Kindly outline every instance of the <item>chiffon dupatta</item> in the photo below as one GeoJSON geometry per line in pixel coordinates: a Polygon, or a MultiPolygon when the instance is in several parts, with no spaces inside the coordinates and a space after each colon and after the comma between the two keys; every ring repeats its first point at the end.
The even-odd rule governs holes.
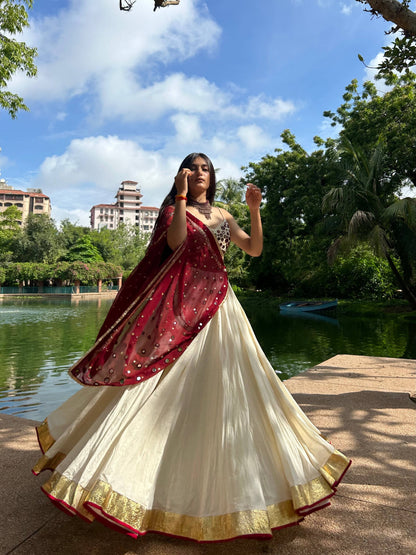
{"type": "Polygon", "coordinates": [[[174,208],[170,206],[163,211],[145,256],[128,278],[116,297],[92,347],[68,372],[78,382],[91,386],[119,386],[136,384],[155,375],[177,360],[217,311],[227,291],[228,279],[222,256],[214,236],[203,222],[187,212],[187,236],[183,244],[172,253],[167,244],[167,230],[173,218],[174,208]]]}

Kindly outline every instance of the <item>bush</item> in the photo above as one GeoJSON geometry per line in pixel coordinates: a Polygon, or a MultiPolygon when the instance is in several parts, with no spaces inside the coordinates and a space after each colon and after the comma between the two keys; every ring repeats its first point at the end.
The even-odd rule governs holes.
{"type": "Polygon", "coordinates": [[[332,267],[325,263],[310,271],[294,288],[293,295],[300,297],[332,297],[353,299],[383,300],[393,298],[396,288],[393,275],[386,260],[376,256],[368,246],[360,245],[345,255],[338,257],[332,267]]]}
{"type": "Polygon", "coordinates": [[[121,267],[114,264],[101,262],[92,264],[80,262],[59,262],[55,264],[29,263],[11,263],[0,269],[0,275],[1,283],[6,283],[12,285],[23,282],[43,281],[48,279],[66,281],[73,283],[77,281],[87,285],[96,284],[99,279],[113,279],[121,275],[122,271],[121,267]]]}
{"type": "Polygon", "coordinates": [[[393,298],[396,288],[392,273],[386,260],[378,257],[373,253],[369,247],[362,245],[352,250],[348,256],[342,256],[338,257],[332,268],[337,290],[337,295],[344,298],[378,300],[393,298]]]}

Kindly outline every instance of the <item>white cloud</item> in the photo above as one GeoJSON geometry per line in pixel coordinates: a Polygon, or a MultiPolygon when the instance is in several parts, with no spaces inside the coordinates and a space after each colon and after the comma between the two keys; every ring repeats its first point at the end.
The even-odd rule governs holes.
{"type": "MultiPolygon", "coordinates": [[[[213,50],[218,43],[221,31],[206,9],[195,0],[189,0],[178,10],[172,7],[153,14],[146,2],[135,3],[134,10],[128,13],[119,12],[113,0],[104,0],[99,3],[81,3],[71,0],[68,8],[62,10],[55,16],[32,21],[32,27],[24,35],[25,40],[37,46],[39,51],[37,79],[30,79],[20,74],[14,78],[12,87],[32,105],[39,100],[44,107],[48,102],[67,102],[76,97],[81,97],[78,106],[89,113],[91,123],[98,125],[108,120],[141,121],[154,121],[177,111],[192,114],[215,114],[219,117],[240,118],[264,118],[278,120],[297,111],[293,101],[261,96],[250,97],[239,102],[235,100],[236,93],[231,82],[225,91],[203,77],[186,75],[180,72],[165,74],[166,63],[196,56],[199,51],[213,50]]],[[[59,110],[56,121],[64,121],[67,111],[59,110]]]]}
{"type": "Polygon", "coordinates": [[[1,147],[0,149],[0,178],[1,176],[1,170],[9,165],[9,161],[7,157],[6,156],[1,154],[1,147]]]}
{"type": "Polygon", "coordinates": [[[198,6],[196,0],[189,0],[180,6],[180,10],[169,8],[154,15],[147,2],[137,2],[130,13],[120,12],[114,0],[102,0],[98,2],[79,2],[71,0],[67,9],[63,9],[55,16],[31,20],[31,28],[24,33],[24,39],[38,48],[38,78],[29,80],[21,74],[14,79],[13,86],[25,99],[46,101],[66,99],[79,94],[102,89],[102,83],[113,83],[112,93],[118,98],[125,92],[118,84],[139,81],[136,70],[155,63],[164,64],[173,60],[182,60],[195,55],[198,51],[215,48],[220,36],[221,30],[205,10],[198,6]]]}
{"type": "MultiPolygon", "coordinates": [[[[138,182],[142,192],[144,205],[159,206],[172,185],[174,177],[181,161],[190,151],[202,151],[209,155],[218,171],[218,179],[231,177],[237,179],[242,176],[241,166],[250,155],[257,156],[262,145],[271,149],[276,145],[259,126],[241,126],[236,133],[232,131],[217,132],[209,137],[200,137],[199,143],[195,144],[188,133],[189,149],[184,148],[185,143],[175,140],[167,140],[166,145],[159,150],[147,150],[132,140],[123,140],[116,136],[98,136],[72,140],[64,153],[47,157],[40,167],[39,172],[32,185],[41,187],[44,193],[50,196],[52,205],[52,217],[58,221],[67,218],[82,225],[89,225],[89,210],[94,204],[115,202],[114,196],[122,180],[133,180],[138,182]]],[[[177,132],[185,128],[184,137],[192,127],[195,132],[200,132],[198,117],[179,114],[173,120],[177,132]]]]}
{"type": "Polygon", "coordinates": [[[58,223],[65,219],[69,219],[69,220],[77,225],[88,227],[90,227],[90,213],[88,210],[78,209],[69,209],[64,207],[60,207],[56,205],[52,205],[51,217],[58,223]]]}
{"type": "Polygon", "coordinates": [[[142,201],[147,205],[159,205],[169,189],[180,162],[180,158],[173,155],[166,155],[162,152],[145,150],[131,140],[123,140],[115,136],[98,136],[73,140],[63,154],[47,157],[42,164],[35,182],[39,186],[49,195],[57,214],[88,211],[93,204],[112,202],[119,184],[124,180],[133,180],[138,182],[144,196],[142,201]]]}
{"type": "Polygon", "coordinates": [[[247,106],[243,113],[245,113],[248,117],[257,118],[264,118],[277,120],[281,119],[285,116],[293,113],[296,111],[296,107],[292,101],[285,101],[281,99],[266,99],[262,95],[249,98],[247,106]]]}
{"type": "Polygon", "coordinates": [[[176,132],[176,136],[174,140],[182,144],[188,144],[195,145],[196,142],[199,142],[202,136],[202,130],[201,130],[199,118],[196,116],[180,113],[178,113],[171,117],[171,120],[174,125],[176,132]]]}
{"type": "Polygon", "coordinates": [[[62,111],[56,114],[56,120],[59,121],[64,121],[67,117],[67,113],[62,111]]]}
{"type": "Polygon", "coordinates": [[[345,15],[350,15],[352,11],[352,5],[348,5],[343,3],[341,6],[341,13],[345,15]]]}
{"type": "Polygon", "coordinates": [[[145,88],[140,88],[133,80],[131,75],[110,75],[101,83],[102,87],[100,94],[102,105],[102,117],[122,117],[129,120],[133,118],[137,120],[155,120],[172,111],[180,111],[197,114],[209,113],[217,110],[222,111],[226,110],[230,100],[229,96],[217,88],[215,84],[210,83],[207,79],[199,77],[188,77],[181,73],[175,73],[145,88]],[[121,94],[113,95],[115,84],[108,81],[116,78],[121,94]]]}
{"type": "Polygon", "coordinates": [[[113,118],[120,117],[126,120],[154,120],[160,118],[170,112],[176,111],[193,114],[215,114],[219,117],[253,119],[257,118],[279,120],[295,112],[297,108],[292,101],[286,101],[279,98],[273,99],[267,98],[261,95],[249,98],[241,103],[233,103],[233,96],[230,92],[222,90],[205,78],[201,77],[189,77],[181,73],[170,74],[163,80],[156,82],[145,88],[140,88],[130,75],[125,74],[117,76],[113,73],[104,78],[101,84],[100,98],[102,103],[100,116],[104,118],[113,118]],[[119,88],[124,93],[116,95],[113,94],[115,86],[112,79],[115,79],[119,88]]]}
{"type": "Polygon", "coordinates": [[[237,135],[246,149],[250,151],[257,151],[262,150],[270,146],[271,140],[269,136],[257,125],[253,124],[239,127],[237,131],[237,135]]]}

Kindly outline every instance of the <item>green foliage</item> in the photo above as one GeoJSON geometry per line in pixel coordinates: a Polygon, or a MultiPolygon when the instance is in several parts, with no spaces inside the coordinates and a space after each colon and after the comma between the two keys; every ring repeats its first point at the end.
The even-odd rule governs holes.
{"type": "Polygon", "coordinates": [[[19,223],[22,217],[22,212],[15,206],[13,205],[5,209],[4,212],[0,213],[0,263],[4,263],[12,260],[13,254],[14,246],[21,234],[21,231],[19,223]]]}
{"type": "Polygon", "coordinates": [[[89,235],[92,243],[98,250],[104,261],[113,263],[119,265],[124,269],[129,271],[133,269],[143,257],[145,253],[149,239],[149,234],[141,232],[138,226],[129,226],[125,224],[121,224],[117,229],[111,230],[107,228],[103,228],[99,230],[92,230],[89,235]]]}
{"type": "MultiPolygon", "coordinates": [[[[390,45],[383,47],[384,53],[382,61],[377,67],[376,79],[383,79],[389,84],[394,84],[397,80],[397,73],[403,72],[408,75],[416,64],[416,31],[414,21],[414,12],[409,8],[410,0],[387,0],[379,2],[373,2],[365,0],[356,0],[372,8],[364,10],[369,12],[374,16],[380,16],[389,21],[396,22],[387,34],[397,33],[400,30],[400,35],[396,37],[390,45]]],[[[359,59],[364,63],[363,57],[359,55],[359,59]]]]}
{"type": "Polygon", "coordinates": [[[22,32],[24,28],[29,26],[27,10],[32,7],[33,0],[0,0],[0,106],[9,112],[11,118],[16,118],[18,110],[22,109],[27,111],[28,107],[24,103],[23,98],[7,90],[7,85],[15,73],[22,70],[28,77],[32,77],[36,75],[37,69],[34,63],[34,59],[37,55],[36,49],[28,46],[23,42],[19,42],[11,37],[22,32]]]}
{"type": "Polygon", "coordinates": [[[409,74],[400,78],[392,89],[385,93],[379,92],[371,81],[367,81],[359,92],[358,81],[354,79],[346,88],[346,92],[343,96],[344,102],[335,112],[329,111],[324,112],[324,116],[331,118],[333,126],[338,125],[342,126],[340,133],[340,139],[346,139],[356,147],[360,147],[368,158],[382,137],[387,154],[384,169],[385,175],[389,177],[390,190],[392,194],[398,194],[405,180],[409,186],[416,186],[416,178],[415,150],[416,142],[416,74],[409,74]]]}
{"type": "Polygon", "coordinates": [[[377,254],[386,258],[400,286],[411,304],[416,307],[416,290],[414,286],[416,278],[413,253],[416,253],[416,199],[399,200],[392,195],[391,186],[386,153],[383,141],[379,141],[368,159],[361,149],[356,147],[344,138],[340,144],[341,160],[344,154],[347,165],[344,168],[341,185],[330,190],[323,199],[323,208],[325,212],[340,215],[340,236],[333,244],[329,252],[332,259],[339,254],[340,247],[349,248],[364,240],[370,243],[377,254]],[[407,273],[401,273],[393,260],[394,254],[398,255],[407,273]]]}
{"type": "MultiPolygon", "coordinates": [[[[245,187],[244,183],[233,179],[225,179],[218,182],[217,187],[217,198],[215,202],[215,206],[227,210],[238,223],[241,228],[250,234],[250,218],[248,206],[243,202],[245,187]]],[[[251,258],[243,251],[232,243],[225,254],[225,262],[230,281],[237,286],[246,287],[250,284],[250,272],[251,258]]]]}
{"type": "Polygon", "coordinates": [[[76,261],[87,262],[85,263],[93,262],[97,262],[104,261],[97,247],[91,243],[91,238],[87,235],[83,235],[69,248],[68,252],[64,255],[63,259],[70,262],[76,261]]]}
{"type": "Polygon", "coordinates": [[[317,150],[309,154],[297,143],[293,134],[286,130],[281,135],[284,143],[288,146],[288,150],[277,149],[275,155],[266,155],[257,163],[250,163],[246,170],[244,181],[253,182],[261,188],[266,200],[262,213],[264,224],[264,250],[261,258],[252,262],[252,274],[256,280],[256,284],[262,288],[269,288],[280,293],[286,292],[295,286],[308,270],[305,264],[306,258],[311,264],[316,265],[315,257],[309,254],[318,252],[321,259],[325,257],[325,239],[323,245],[318,232],[322,218],[321,205],[322,197],[330,188],[336,172],[336,163],[333,146],[323,150],[317,150]]]}
{"type": "Polygon", "coordinates": [[[10,263],[0,268],[0,283],[11,285],[24,282],[26,283],[31,282],[50,280],[66,281],[72,284],[76,281],[80,281],[82,284],[89,285],[96,284],[99,279],[103,280],[114,279],[121,275],[122,271],[121,267],[114,264],[102,262],[88,264],[78,261],[73,262],[59,262],[55,264],[47,264],[27,262],[28,263],[10,263]]]}
{"type": "Polygon", "coordinates": [[[11,263],[6,265],[3,269],[5,273],[5,282],[14,286],[16,283],[42,281],[51,277],[50,267],[47,264],[27,262],[29,263],[11,263]]]}
{"type": "Polygon", "coordinates": [[[147,246],[150,237],[148,233],[141,233],[139,226],[129,226],[125,224],[121,224],[113,233],[113,244],[114,254],[112,260],[114,263],[119,265],[126,270],[132,270],[144,256],[147,246]]]}
{"type": "Polygon", "coordinates": [[[62,250],[59,233],[53,220],[46,214],[30,214],[27,219],[22,234],[16,241],[14,245],[14,260],[24,262],[38,262],[51,263],[57,260],[62,253],[62,250]]]}
{"type": "Polygon", "coordinates": [[[332,274],[336,285],[335,289],[336,295],[342,298],[381,300],[392,298],[394,296],[396,288],[393,275],[386,260],[376,256],[368,246],[364,245],[359,245],[346,256],[339,256],[331,269],[332,274]]]}
{"type": "Polygon", "coordinates": [[[92,237],[90,228],[77,225],[73,223],[68,219],[61,220],[60,229],[60,239],[62,246],[65,251],[69,250],[76,242],[86,235],[92,237]]]}

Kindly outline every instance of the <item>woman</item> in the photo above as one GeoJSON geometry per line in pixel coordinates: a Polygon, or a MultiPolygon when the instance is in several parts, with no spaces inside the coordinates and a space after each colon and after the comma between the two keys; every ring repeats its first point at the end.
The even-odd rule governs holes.
{"type": "Polygon", "coordinates": [[[215,195],[215,173],[211,161],[202,153],[191,154],[182,162],[172,188],[164,202],[146,256],[129,277],[114,302],[91,350],[70,370],[72,377],[86,386],[54,412],[37,429],[43,456],[33,468],[35,475],[46,468],[54,471],[42,489],[63,510],[90,520],[97,519],[136,538],[151,530],[202,541],[217,541],[242,536],[271,537],[271,530],[297,523],[307,514],[325,506],[351,462],[328,443],[298,407],[268,362],[232,289],[228,285],[222,256],[231,240],[253,257],[262,254],[262,231],[259,209],[262,192],[250,183],[245,196],[251,215],[251,234],[245,233],[226,210],[211,206],[215,195]]]}

